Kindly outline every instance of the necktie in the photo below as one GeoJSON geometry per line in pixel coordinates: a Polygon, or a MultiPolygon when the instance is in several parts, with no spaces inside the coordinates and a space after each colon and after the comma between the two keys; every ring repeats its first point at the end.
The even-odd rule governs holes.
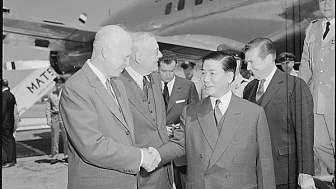
{"type": "Polygon", "coordinates": [[[221,102],[218,98],[215,103],[214,114],[215,119],[217,127],[219,122],[220,122],[222,115],[222,113],[219,107],[219,103],[221,103],[221,102]]]}
{"type": "Polygon", "coordinates": [[[148,81],[146,77],[147,76],[143,76],[143,90],[147,98],[148,98],[148,81]]]}
{"type": "Polygon", "coordinates": [[[115,101],[118,106],[119,106],[119,104],[115,95],[112,91],[112,87],[109,79],[107,79],[105,83],[107,90],[112,97],[114,101],[115,101]]]}
{"type": "Polygon", "coordinates": [[[264,92],[264,83],[266,80],[267,79],[262,79],[261,81],[260,79],[260,83],[256,94],[256,101],[258,101],[263,94],[264,92]]]}
{"type": "Polygon", "coordinates": [[[330,29],[329,26],[330,26],[330,22],[327,22],[326,25],[326,29],[323,35],[323,38],[324,40],[327,35],[330,29]]]}
{"type": "Polygon", "coordinates": [[[167,87],[168,82],[164,82],[163,96],[165,104],[166,109],[167,109],[169,100],[169,96],[168,85],[167,87]]]}

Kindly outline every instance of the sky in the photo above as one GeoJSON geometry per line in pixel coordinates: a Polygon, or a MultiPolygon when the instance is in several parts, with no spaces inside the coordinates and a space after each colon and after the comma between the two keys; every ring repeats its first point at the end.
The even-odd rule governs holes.
{"type": "MultiPolygon", "coordinates": [[[[86,13],[88,18],[86,24],[88,26],[96,26],[103,21],[108,18],[109,11],[113,11],[118,8],[125,6],[137,0],[101,0],[97,1],[89,0],[28,0],[24,1],[20,0],[3,0],[3,7],[10,8],[10,14],[17,14],[20,16],[24,16],[33,17],[55,21],[73,23],[78,23],[79,15],[84,12],[86,13]]],[[[11,44],[3,44],[3,62],[19,60],[49,60],[49,51],[28,47],[24,44],[15,45],[11,44]]],[[[8,79],[10,88],[13,88],[26,76],[32,71],[27,70],[25,71],[13,71],[3,70],[3,78],[8,79]]]]}

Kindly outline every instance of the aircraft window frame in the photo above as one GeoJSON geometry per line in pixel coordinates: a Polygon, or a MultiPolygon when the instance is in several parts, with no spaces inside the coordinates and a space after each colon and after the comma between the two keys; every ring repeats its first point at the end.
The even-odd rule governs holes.
{"type": "Polygon", "coordinates": [[[177,10],[179,11],[184,9],[185,5],[185,0],[179,0],[177,6],[177,10]]]}
{"type": "Polygon", "coordinates": [[[170,14],[172,9],[172,2],[171,2],[166,5],[165,14],[166,15],[170,14]]]}
{"type": "Polygon", "coordinates": [[[199,5],[203,3],[203,0],[195,0],[195,5],[199,5]]]}

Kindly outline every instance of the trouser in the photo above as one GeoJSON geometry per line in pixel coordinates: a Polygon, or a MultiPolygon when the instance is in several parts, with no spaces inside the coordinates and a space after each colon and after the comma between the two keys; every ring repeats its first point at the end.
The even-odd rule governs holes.
{"type": "Polygon", "coordinates": [[[2,152],[6,153],[2,155],[2,158],[4,158],[2,161],[3,165],[5,163],[16,163],[16,146],[15,139],[13,135],[13,129],[2,129],[2,152]]]}
{"type": "Polygon", "coordinates": [[[185,189],[186,179],[186,165],[184,166],[177,167],[173,161],[172,164],[173,162],[174,177],[174,181],[176,188],[177,189],[185,189]]]}
{"type": "Polygon", "coordinates": [[[68,156],[67,137],[64,126],[63,122],[62,122],[60,114],[52,114],[51,119],[52,126],[51,127],[51,158],[54,159],[58,159],[59,149],[59,143],[60,131],[61,129],[61,134],[63,141],[63,145],[64,157],[66,157],[68,156]]]}
{"type": "Polygon", "coordinates": [[[321,167],[321,172],[323,173],[317,173],[317,175],[323,175],[327,172],[330,174],[334,174],[335,164],[335,130],[334,115],[320,114],[315,114],[314,119],[314,154],[317,159],[319,160],[316,162],[321,164],[319,165],[315,165],[315,167],[321,167]],[[322,170],[325,169],[326,171],[322,170]]]}

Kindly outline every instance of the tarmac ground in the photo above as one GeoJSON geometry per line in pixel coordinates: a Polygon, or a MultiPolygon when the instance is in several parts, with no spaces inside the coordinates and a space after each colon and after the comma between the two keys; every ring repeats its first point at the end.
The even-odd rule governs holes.
{"type": "MultiPolygon", "coordinates": [[[[49,156],[51,147],[50,129],[40,122],[40,125],[21,125],[15,135],[16,140],[17,162],[15,166],[7,168],[2,168],[2,188],[5,189],[63,189],[67,188],[68,171],[68,164],[64,162],[61,162],[51,165],[49,156]]],[[[63,153],[62,145],[62,141],[60,138],[60,152],[63,153]]],[[[36,122],[36,120],[31,120],[31,122],[36,122]]]]}

